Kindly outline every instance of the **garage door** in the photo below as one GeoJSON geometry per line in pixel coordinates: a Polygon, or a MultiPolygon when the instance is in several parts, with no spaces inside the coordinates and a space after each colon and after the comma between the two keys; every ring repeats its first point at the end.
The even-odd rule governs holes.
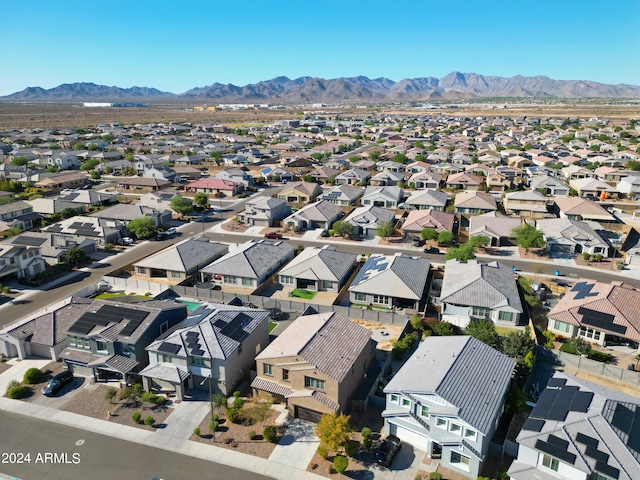
{"type": "Polygon", "coordinates": [[[416,448],[423,451],[428,451],[429,442],[427,438],[402,426],[389,422],[390,431],[390,435],[391,434],[395,435],[403,441],[412,445],[416,448]]]}
{"type": "Polygon", "coordinates": [[[295,410],[295,417],[298,418],[316,423],[320,422],[323,413],[302,407],[296,405],[295,410]]]}
{"type": "Polygon", "coordinates": [[[569,254],[569,255],[573,253],[573,246],[571,245],[556,244],[552,244],[551,243],[550,248],[552,254],[556,253],[559,254],[569,254]]]}
{"type": "Polygon", "coordinates": [[[68,369],[76,375],[90,377],[94,375],[93,368],[79,365],[71,363],[67,363],[68,369]]]}
{"type": "Polygon", "coordinates": [[[51,358],[51,354],[50,347],[46,345],[33,343],[30,343],[31,351],[31,355],[46,358],[51,358]]]}

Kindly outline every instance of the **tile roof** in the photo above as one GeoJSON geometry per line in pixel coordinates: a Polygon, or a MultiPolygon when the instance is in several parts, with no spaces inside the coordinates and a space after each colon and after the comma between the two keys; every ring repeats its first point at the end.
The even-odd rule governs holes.
{"type": "Polygon", "coordinates": [[[288,257],[292,257],[295,250],[293,246],[281,241],[275,242],[264,240],[256,242],[252,241],[240,245],[238,249],[225,255],[201,270],[202,272],[226,275],[224,274],[247,278],[259,278],[280,264],[288,257]]]}
{"type": "Polygon", "coordinates": [[[186,238],[187,239],[149,256],[134,264],[137,267],[144,267],[162,269],[185,272],[189,274],[200,265],[204,265],[219,258],[228,251],[228,245],[214,242],[205,237],[186,238]]]}
{"type": "Polygon", "coordinates": [[[430,209],[428,210],[411,210],[406,218],[401,230],[415,232],[420,232],[425,228],[433,228],[439,232],[445,230],[452,231],[455,218],[455,214],[430,209]]]}
{"type": "Polygon", "coordinates": [[[339,281],[343,279],[353,268],[357,259],[357,254],[336,251],[335,246],[330,246],[326,245],[322,247],[307,247],[280,271],[278,275],[286,275],[298,278],[317,280],[326,280],[339,281]]]}

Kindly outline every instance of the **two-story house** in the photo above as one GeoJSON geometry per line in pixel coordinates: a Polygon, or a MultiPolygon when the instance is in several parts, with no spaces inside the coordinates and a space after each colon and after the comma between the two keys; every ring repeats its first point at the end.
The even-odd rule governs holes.
{"type": "Polygon", "coordinates": [[[279,224],[279,222],[291,214],[291,208],[283,199],[271,197],[257,197],[246,202],[245,206],[245,210],[238,214],[238,219],[243,223],[253,226],[258,226],[271,227],[279,224]]]}
{"type": "Polygon", "coordinates": [[[6,244],[0,244],[0,279],[14,278],[32,277],[46,269],[45,262],[42,257],[42,250],[37,246],[33,246],[6,244]]]}
{"type": "Polygon", "coordinates": [[[430,336],[420,343],[418,348],[385,387],[386,405],[383,413],[385,433],[396,435],[402,440],[427,453],[428,458],[439,461],[441,465],[466,477],[475,479],[479,476],[501,416],[515,366],[515,361],[472,336],[430,336]]]}
{"type": "Polygon", "coordinates": [[[323,414],[329,414],[350,409],[349,402],[357,390],[375,356],[376,347],[369,330],[335,312],[300,316],[256,357],[257,375],[251,385],[257,398],[270,398],[274,402],[284,403],[292,416],[318,422],[323,414]]]}
{"type": "Polygon", "coordinates": [[[268,325],[269,321],[269,311],[229,305],[204,303],[186,318],[148,345],[149,365],[140,372],[145,390],[152,391],[175,392],[177,398],[182,400],[187,389],[211,390],[227,396],[232,393],[245,373],[252,369],[255,359],[255,355],[265,348],[269,341],[268,325]]]}
{"type": "Polygon", "coordinates": [[[246,172],[240,168],[229,168],[215,174],[214,178],[218,178],[223,180],[230,181],[236,183],[242,184],[245,188],[253,185],[254,181],[254,178],[246,172]]]}

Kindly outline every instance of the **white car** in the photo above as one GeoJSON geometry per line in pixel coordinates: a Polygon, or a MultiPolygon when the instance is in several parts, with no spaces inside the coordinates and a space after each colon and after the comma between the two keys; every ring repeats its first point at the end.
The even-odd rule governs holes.
{"type": "Polygon", "coordinates": [[[166,236],[167,235],[174,235],[178,232],[177,231],[175,227],[170,227],[164,232],[166,236]]]}

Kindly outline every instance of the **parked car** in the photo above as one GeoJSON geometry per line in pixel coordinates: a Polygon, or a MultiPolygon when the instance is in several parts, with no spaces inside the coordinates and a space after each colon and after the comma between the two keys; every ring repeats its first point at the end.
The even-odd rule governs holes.
{"type": "Polygon", "coordinates": [[[281,233],[275,232],[270,232],[266,234],[265,233],[264,238],[269,239],[282,239],[283,237],[281,233]]]}
{"type": "Polygon", "coordinates": [[[124,246],[128,245],[132,245],[134,242],[133,238],[129,237],[122,237],[124,238],[120,239],[119,244],[124,246]]]}
{"type": "Polygon", "coordinates": [[[412,242],[412,246],[418,247],[423,245],[424,242],[425,241],[420,238],[416,237],[413,237],[412,242]]]}
{"type": "Polygon", "coordinates": [[[391,464],[394,456],[401,448],[401,442],[399,438],[393,435],[390,435],[384,439],[384,440],[378,447],[375,451],[375,459],[376,463],[388,468],[391,464]]]}
{"type": "Polygon", "coordinates": [[[423,252],[427,254],[439,254],[442,252],[436,247],[429,247],[424,249],[423,248],[423,252]]]}
{"type": "Polygon", "coordinates": [[[74,378],[72,371],[65,371],[56,375],[43,387],[42,391],[43,395],[48,396],[52,395],[62,387],[70,383],[74,378]]]}
{"type": "Polygon", "coordinates": [[[169,236],[177,234],[177,231],[175,227],[169,227],[164,233],[169,236]]]}

